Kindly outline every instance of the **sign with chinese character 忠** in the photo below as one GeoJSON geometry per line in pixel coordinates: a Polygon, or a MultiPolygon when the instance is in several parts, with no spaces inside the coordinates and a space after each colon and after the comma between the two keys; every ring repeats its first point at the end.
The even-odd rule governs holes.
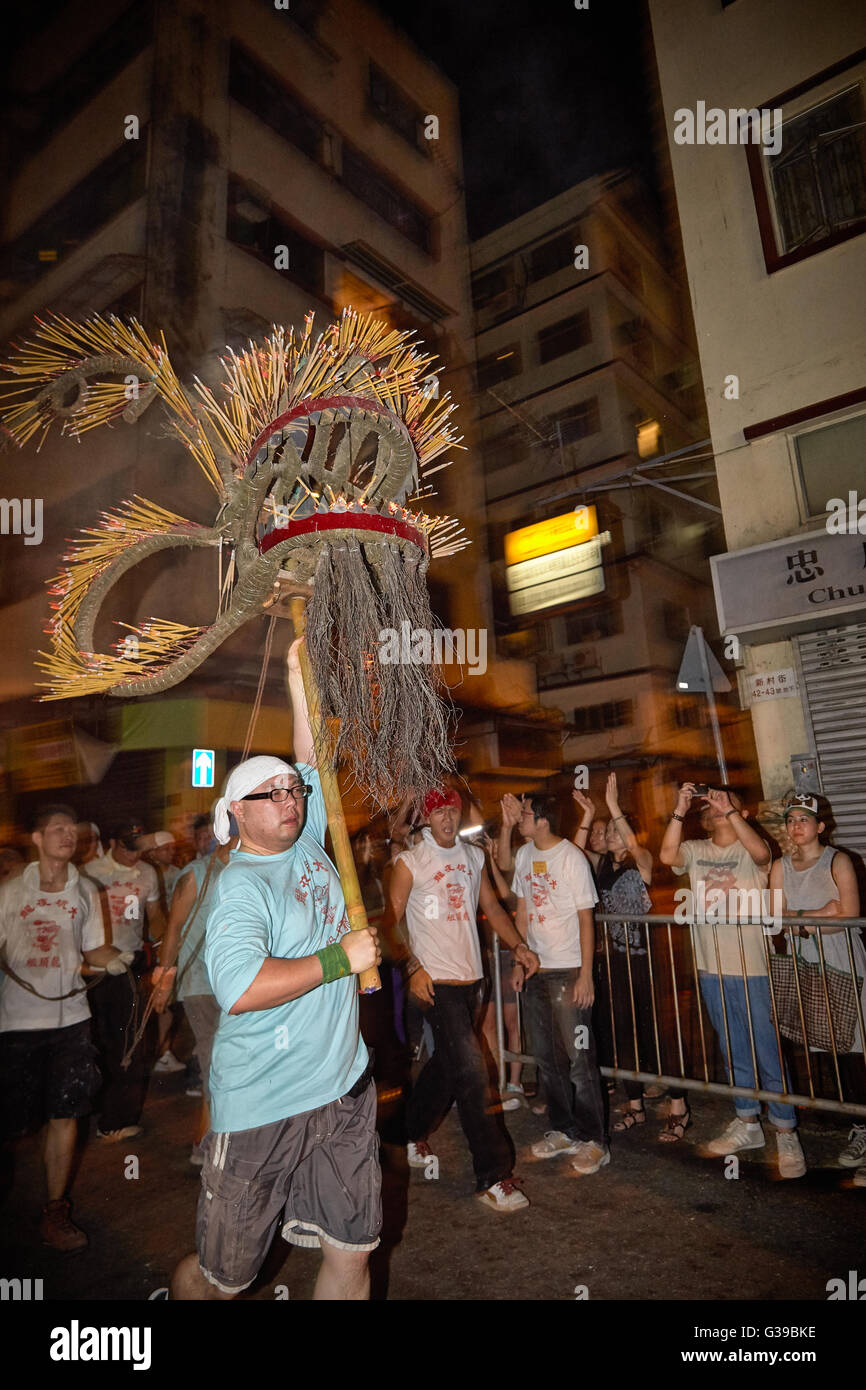
{"type": "Polygon", "coordinates": [[[736,634],[747,642],[773,641],[796,633],[860,621],[866,616],[866,539],[855,533],[831,534],[825,530],[783,539],[710,558],[717,609],[722,634],[736,634]]]}

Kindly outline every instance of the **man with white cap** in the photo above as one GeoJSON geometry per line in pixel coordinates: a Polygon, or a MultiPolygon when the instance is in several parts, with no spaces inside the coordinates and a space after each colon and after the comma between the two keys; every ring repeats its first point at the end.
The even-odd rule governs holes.
{"type": "Polygon", "coordinates": [[[176,841],[175,836],[168,830],[159,830],[150,835],[143,837],[142,842],[143,856],[157,871],[164,897],[163,907],[166,913],[170,905],[173,892],[182,870],[174,865],[176,841]]]}
{"type": "Polygon", "coordinates": [[[499,903],[487,874],[482,849],[458,840],[461,811],[460,795],[452,788],[430,790],[422,806],[427,823],[418,846],[398,854],[389,887],[390,909],[394,923],[405,914],[413,955],[419,965],[410,975],[410,991],[425,1010],[433,1030],[435,1050],[415,1083],[407,1111],[408,1163],[421,1168],[436,1162],[427,1142],[453,1100],[472,1155],[477,1196],[484,1205],[500,1213],[512,1213],[530,1205],[512,1176],[513,1154],[504,1124],[495,1109],[489,1075],[478,1032],[483,989],[483,971],[476,919],[479,903],[490,925],[531,976],[538,968],[538,957],[530,950],[499,903]]]}
{"type": "Polygon", "coordinates": [[[379,1244],[381,1210],[375,1085],[358,1023],[357,981],[352,978],[380,961],[375,930],[350,932],[339,876],[323,847],[326,819],[295,641],[289,653],[289,683],[294,723],[295,765],[273,757],[254,757],[234,768],[215,810],[214,831],[221,845],[230,839],[230,811],[237,823],[241,841],[221,875],[207,925],[204,962],[221,1012],[210,1072],[211,1130],[203,1139],[204,1162],[197,1220],[197,1253],[182,1260],[173,1276],[171,1294],[174,1299],[232,1299],[254,1281],[278,1227],[289,1243],[321,1249],[323,1258],[313,1298],[325,1300],[362,1300],[369,1297],[368,1253],[379,1244]]]}

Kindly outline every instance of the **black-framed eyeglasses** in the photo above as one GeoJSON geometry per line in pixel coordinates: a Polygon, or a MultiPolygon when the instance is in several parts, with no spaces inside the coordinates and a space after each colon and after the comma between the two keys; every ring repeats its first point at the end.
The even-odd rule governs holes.
{"type": "Polygon", "coordinates": [[[269,799],[276,803],[282,803],[288,800],[290,795],[298,799],[304,799],[309,796],[313,789],[311,785],[304,783],[296,783],[289,787],[276,787],[267,792],[250,794],[240,799],[246,800],[269,799]]]}

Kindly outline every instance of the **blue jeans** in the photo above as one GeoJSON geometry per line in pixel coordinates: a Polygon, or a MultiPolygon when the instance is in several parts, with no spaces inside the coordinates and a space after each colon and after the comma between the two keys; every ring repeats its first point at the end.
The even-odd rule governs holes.
{"type": "MultiPolygon", "coordinates": [[[[733,1058],[734,1084],[780,1092],[784,1089],[770,999],[769,982],[766,976],[749,976],[748,983],[754,1045],[760,1081],[756,1083],[753,1070],[743,978],[735,976],[723,976],[725,1008],[733,1058]]],[[[699,975],[701,990],[708,1013],[717,1035],[724,1059],[728,1065],[723,1012],[718,977],[701,971],[699,975]]],[[[796,1128],[797,1122],[793,1106],[773,1101],[768,1104],[769,1115],[778,1128],[790,1130],[796,1128]]],[[[753,1123],[761,1114],[761,1103],[756,1099],[738,1096],[734,1098],[738,1118],[753,1123]]]]}
{"type": "Polygon", "coordinates": [[[525,1021],[531,1049],[538,1065],[547,1101],[551,1128],[564,1134],[571,1140],[592,1141],[600,1145],[605,1143],[605,1119],[595,1045],[591,1024],[592,1008],[580,1008],[572,1002],[572,992],[578,972],[576,968],[568,970],[548,970],[537,973],[527,980],[525,988],[525,1021]],[[576,1029],[586,1027],[586,1047],[576,1045],[576,1029]]]}

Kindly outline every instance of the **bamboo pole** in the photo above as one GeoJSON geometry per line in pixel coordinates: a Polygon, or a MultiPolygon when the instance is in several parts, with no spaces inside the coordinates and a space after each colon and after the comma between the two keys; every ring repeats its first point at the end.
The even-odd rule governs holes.
{"type": "MultiPolygon", "coordinates": [[[[350,930],[365,930],[368,924],[342,804],[336,772],[331,763],[323,728],[318,694],[304,641],[298,651],[308,709],[309,721],[315,749],[327,820],[344,897],[350,930]]],[[[375,966],[361,973],[359,980],[359,993],[370,994],[382,988],[378,971],[375,966]]],[[[292,598],[291,603],[292,619],[296,636],[303,636],[305,623],[305,607],[303,598],[292,598]]]]}

